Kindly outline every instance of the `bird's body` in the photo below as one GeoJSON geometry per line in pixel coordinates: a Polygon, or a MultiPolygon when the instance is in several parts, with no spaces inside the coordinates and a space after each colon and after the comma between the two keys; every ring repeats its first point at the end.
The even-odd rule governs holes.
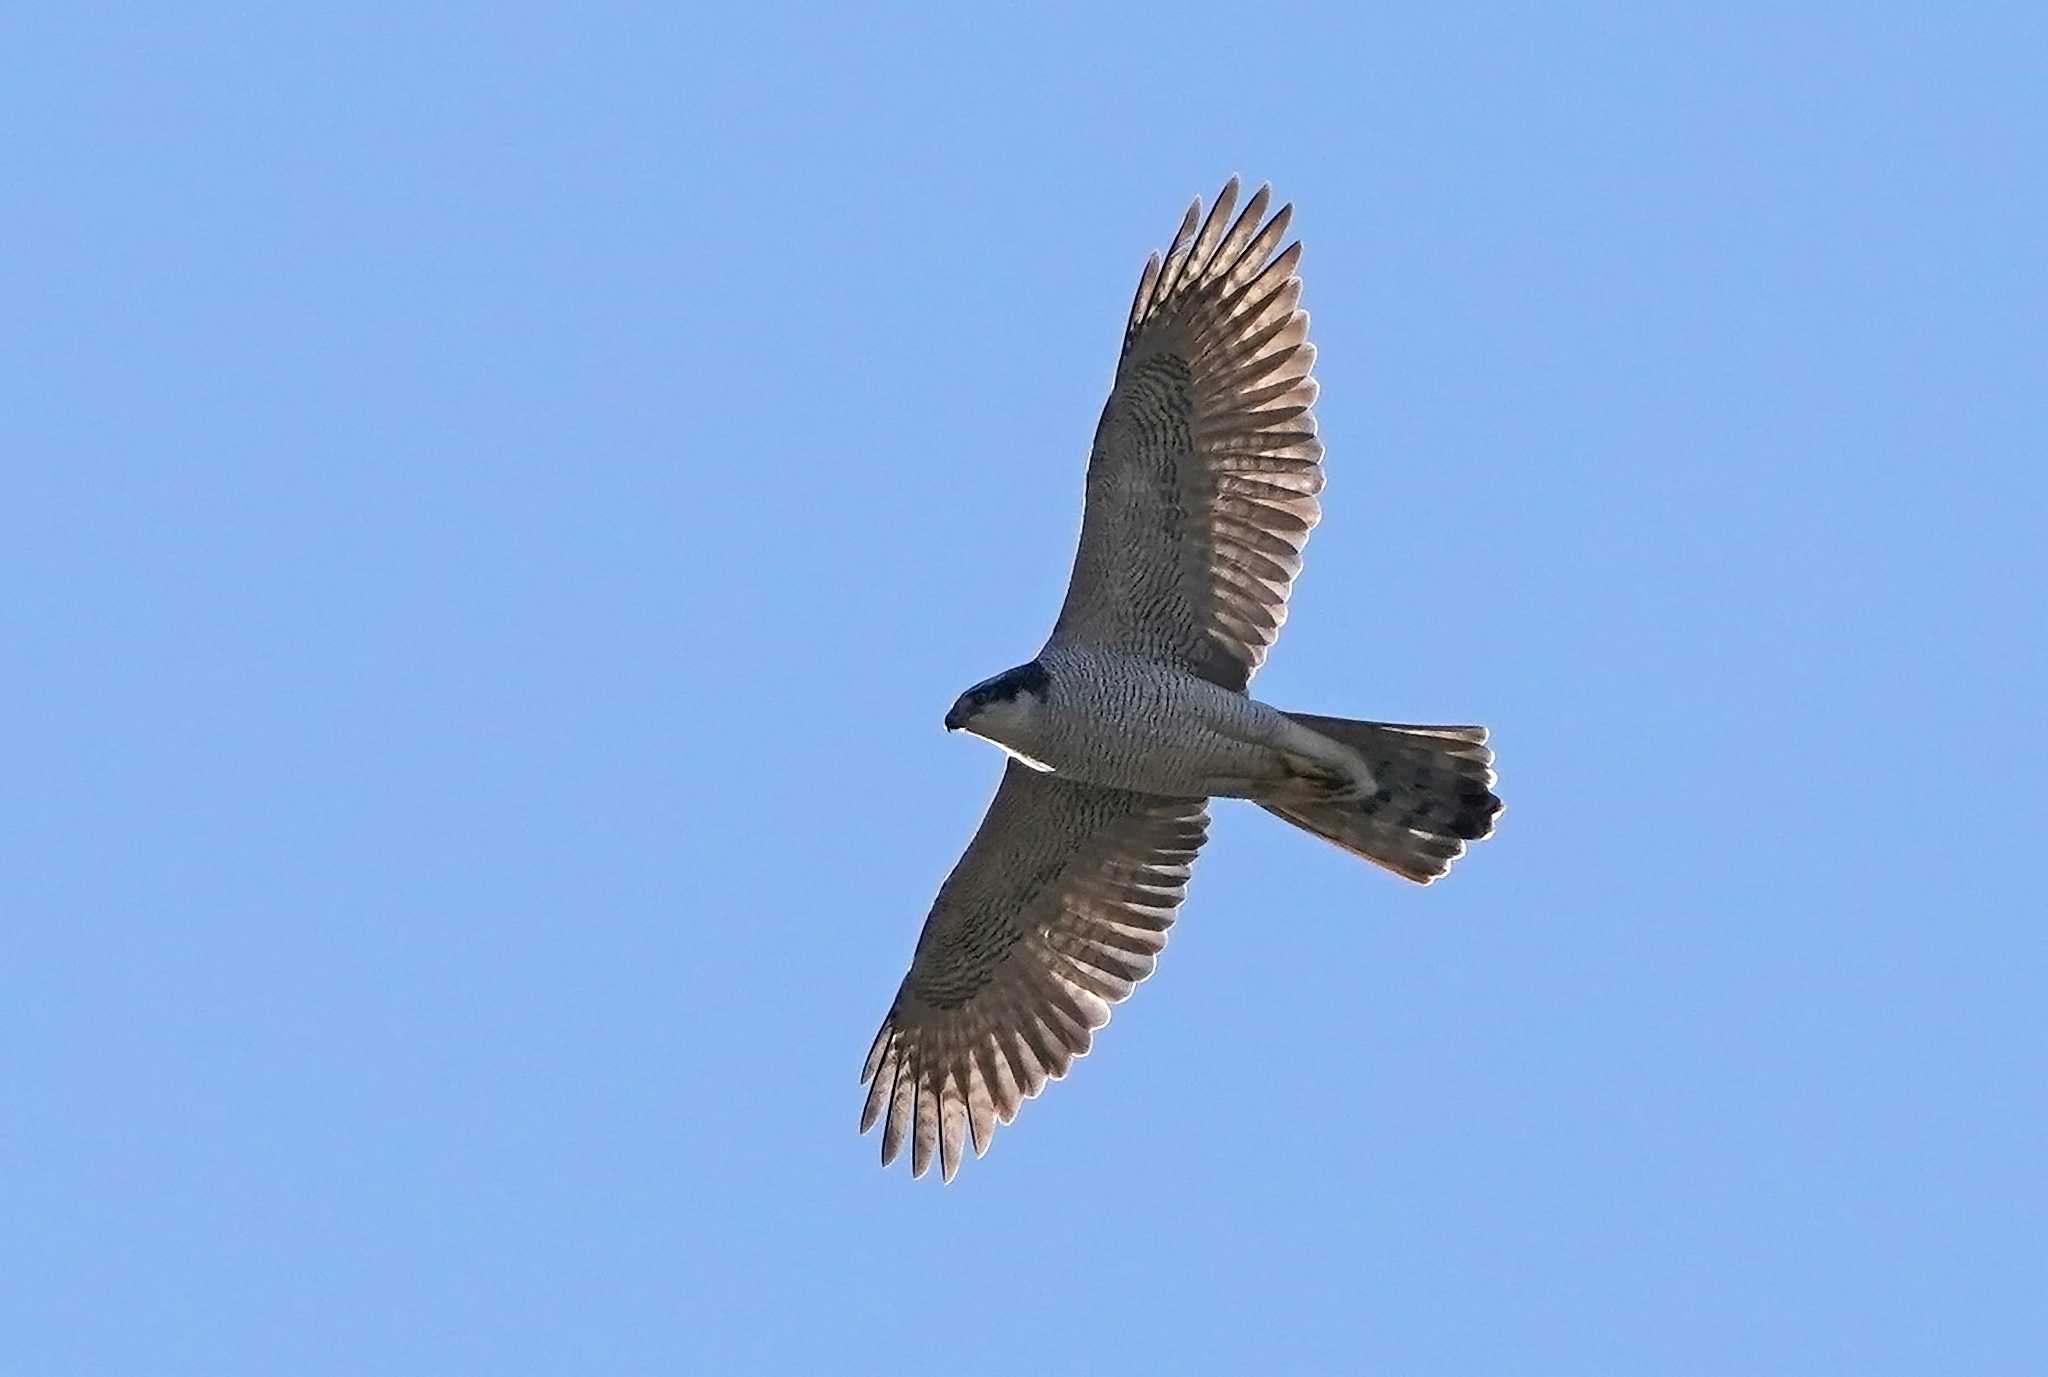
{"type": "Polygon", "coordinates": [[[1281,712],[1180,669],[1106,647],[1050,646],[1035,662],[1045,671],[1043,694],[1022,694],[984,714],[968,729],[1069,781],[1154,794],[1249,798],[1280,788],[1299,773],[1289,762],[1320,752],[1332,770],[1370,775],[1354,754],[1298,728],[1281,712]]]}
{"type": "Polygon", "coordinates": [[[1484,729],[1382,723],[1281,711],[1250,698],[1246,687],[1276,638],[1324,484],[1305,311],[1299,310],[1298,243],[1280,251],[1290,209],[1263,220],[1269,194],[1262,188],[1233,222],[1234,179],[1204,221],[1192,207],[1164,257],[1149,260],[1132,307],[1114,385],[1089,455],[1084,522],[1067,594],[1050,639],[1035,658],[967,690],[945,720],[996,743],[1013,757],[981,828],[939,892],[905,980],[865,1062],[862,1131],[882,1122],[885,1164],[909,1142],[915,1175],[937,1158],[950,1180],[967,1142],[984,1151],[994,1129],[1088,1049],[1095,1029],[1154,967],[1205,836],[1209,798],[1241,798],[1408,879],[1429,884],[1490,829],[1500,809],[1484,729]]]}

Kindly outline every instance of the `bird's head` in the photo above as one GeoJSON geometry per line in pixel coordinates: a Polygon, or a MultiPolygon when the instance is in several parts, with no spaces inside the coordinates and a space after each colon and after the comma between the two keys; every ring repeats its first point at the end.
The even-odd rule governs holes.
{"type": "Polygon", "coordinates": [[[1016,729],[1044,700],[1050,680],[1049,674],[1042,664],[1034,660],[979,683],[960,695],[943,720],[948,731],[966,729],[1000,744],[1017,735],[1016,729]]]}

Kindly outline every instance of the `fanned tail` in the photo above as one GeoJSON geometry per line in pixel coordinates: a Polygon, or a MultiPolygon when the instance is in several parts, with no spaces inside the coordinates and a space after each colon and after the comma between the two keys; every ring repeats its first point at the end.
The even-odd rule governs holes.
{"type": "Polygon", "coordinates": [[[1363,797],[1325,802],[1261,802],[1261,806],[1287,821],[1414,882],[1428,884],[1448,871],[1470,842],[1490,836],[1503,803],[1491,790],[1496,780],[1485,728],[1474,726],[1427,726],[1359,721],[1288,712],[1290,720],[1350,748],[1366,760],[1376,788],[1363,797]]]}

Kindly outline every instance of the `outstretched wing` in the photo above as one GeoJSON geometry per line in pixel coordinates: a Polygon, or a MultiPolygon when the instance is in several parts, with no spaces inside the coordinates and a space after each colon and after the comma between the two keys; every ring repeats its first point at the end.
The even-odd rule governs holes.
{"type": "Polygon", "coordinates": [[[1318,520],[1322,449],[1310,409],[1317,394],[1306,312],[1299,310],[1298,242],[1275,255],[1292,213],[1286,206],[1261,225],[1270,196],[1263,186],[1231,222],[1239,185],[1232,178],[1204,221],[1199,200],[1189,209],[1165,256],[1149,258],[1134,301],[1114,386],[1096,431],[1088,472],[1084,521],[1070,586],[1050,643],[1105,644],[1177,665],[1230,688],[1242,690],[1276,638],[1309,531],[1318,520]]]}
{"type": "Polygon", "coordinates": [[[884,1120],[881,1161],[891,1164],[909,1137],[913,1175],[923,1175],[937,1150],[944,1180],[952,1179],[970,1133],[977,1156],[985,1152],[997,1121],[1010,1123],[1022,1103],[1088,1051],[1094,1031],[1153,969],[1207,830],[1205,800],[1165,798],[1076,784],[1011,761],[978,833],[942,887],[917,944],[914,960],[865,1062],[862,1133],[884,1120]]]}

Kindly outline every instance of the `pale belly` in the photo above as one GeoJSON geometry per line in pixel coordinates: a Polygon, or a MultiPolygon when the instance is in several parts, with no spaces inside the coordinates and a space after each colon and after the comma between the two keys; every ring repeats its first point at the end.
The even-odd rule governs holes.
{"type": "Polygon", "coordinates": [[[1251,796],[1267,792],[1288,775],[1283,756],[1270,747],[1232,737],[1198,724],[1131,724],[1132,730],[1120,732],[1098,723],[1084,723],[1065,731],[1053,731],[1039,745],[1038,763],[1063,777],[1103,786],[1174,796],[1251,796]]]}
{"type": "Polygon", "coordinates": [[[1004,745],[1060,776],[1103,786],[1175,796],[1270,797],[1300,777],[1301,757],[1292,747],[1300,730],[1274,709],[1189,675],[1148,666],[1136,673],[1128,666],[1073,664],[1054,664],[1054,687],[1026,738],[1004,745]]]}

